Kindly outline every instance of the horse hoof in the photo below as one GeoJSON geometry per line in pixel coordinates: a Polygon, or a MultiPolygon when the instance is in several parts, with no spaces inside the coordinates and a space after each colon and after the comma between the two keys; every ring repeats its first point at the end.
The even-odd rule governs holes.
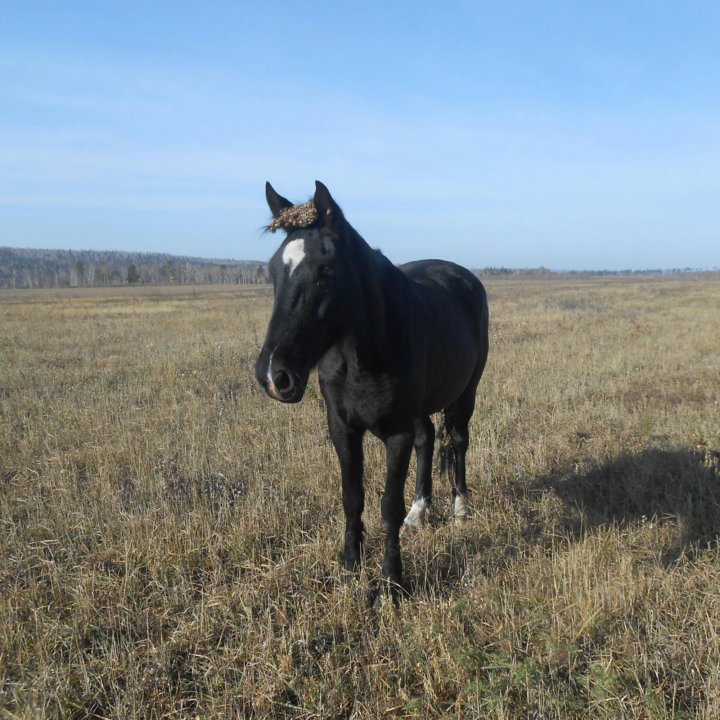
{"type": "Polygon", "coordinates": [[[423,498],[414,500],[410,510],[405,518],[401,529],[401,533],[408,531],[414,531],[419,530],[426,526],[427,522],[427,512],[431,503],[426,499],[423,498]]]}
{"type": "Polygon", "coordinates": [[[377,612],[384,611],[388,609],[396,611],[400,609],[401,600],[406,596],[406,592],[402,586],[395,584],[387,584],[383,582],[380,587],[376,588],[371,594],[371,608],[377,612]]]}
{"type": "Polygon", "coordinates": [[[386,608],[390,605],[397,608],[397,602],[385,587],[379,586],[371,591],[368,597],[368,605],[370,609],[377,613],[381,613],[386,608]],[[392,602],[387,602],[391,599],[392,597],[392,602]]]}
{"type": "Polygon", "coordinates": [[[354,593],[359,583],[359,579],[357,573],[348,571],[342,571],[340,577],[340,583],[338,589],[341,596],[350,595],[354,593]]]}
{"type": "Polygon", "coordinates": [[[467,501],[462,495],[456,495],[453,502],[453,517],[456,523],[462,523],[468,520],[472,517],[472,512],[467,503],[467,501]]]}
{"type": "Polygon", "coordinates": [[[406,520],[403,524],[400,529],[400,536],[411,535],[418,533],[425,525],[424,523],[414,522],[409,522],[406,520]]]}

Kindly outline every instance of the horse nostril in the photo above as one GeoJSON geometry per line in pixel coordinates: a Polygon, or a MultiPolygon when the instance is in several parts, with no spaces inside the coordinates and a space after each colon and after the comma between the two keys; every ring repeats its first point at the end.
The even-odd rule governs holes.
{"type": "Polygon", "coordinates": [[[291,375],[283,370],[279,370],[273,376],[273,383],[279,392],[284,393],[292,389],[294,384],[291,375]]]}

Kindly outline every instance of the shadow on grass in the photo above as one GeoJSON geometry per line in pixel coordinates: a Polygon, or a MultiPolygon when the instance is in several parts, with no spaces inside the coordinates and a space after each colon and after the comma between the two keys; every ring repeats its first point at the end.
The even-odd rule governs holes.
{"type": "Polygon", "coordinates": [[[583,473],[559,473],[540,478],[533,484],[533,490],[543,492],[554,491],[563,504],[561,521],[563,529],[570,537],[580,537],[585,531],[611,523],[624,526],[647,520],[676,523],[681,531],[675,546],[666,550],[666,561],[670,563],[701,548],[715,545],[720,531],[720,478],[719,465],[720,453],[707,450],[701,452],[690,448],[672,450],[649,449],[639,454],[624,454],[607,463],[583,473]]]}
{"type": "MultiPolygon", "coordinates": [[[[579,540],[588,532],[609,524],[626,527],[645,521],[674,523],[680,529],[672,545],[661,549],[663,564],[668,567],[681,558],[691,558],[700,550],[717,545],[720,528],[720,452],[681,448],[672,450],[649,449],[637,454],[623,454],[606,463],[580,473],[574,468],[564,468],[549,475],[514,484],[507,493],[498,490],[497,502],[505,504],[503,511],[518,520],[514,526],[492,537],[478,535],[472,532],[472,522],[466,532],[454,533],[443,552],[434,558],[429,573],[427,565],[420,574],[421,564],[410,558],[406,583],[410,597],[423,595],[446,596],[461,582],[470,564],[489,576],[508,568],[519,554],[538,546],[553,547],[559,537],[571,542],[579,540]]],[[[495,497],[482,502],[495,504],[495,497]]]]}

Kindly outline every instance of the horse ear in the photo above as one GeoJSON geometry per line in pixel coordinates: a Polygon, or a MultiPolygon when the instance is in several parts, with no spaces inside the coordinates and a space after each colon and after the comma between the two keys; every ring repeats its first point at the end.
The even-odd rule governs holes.
{"type": "Polygon", "coordinates": [[[280,213],[285,209],[293,205],[290,201],[276,192],[269,182],[266,182],[266,197],[268,205],[274,218],[277,218],[280,213]]]}
{"type": "Polygon", "coordinates": [[[313,201],[321,222],[329,228],[340,219],[341,215],[340,209],[333,199],[327,187],[321,182],[316,180],[316,189],[313,201]]]}

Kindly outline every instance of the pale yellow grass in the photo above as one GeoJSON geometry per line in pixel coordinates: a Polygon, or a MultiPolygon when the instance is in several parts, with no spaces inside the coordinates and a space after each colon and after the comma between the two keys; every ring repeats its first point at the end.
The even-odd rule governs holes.
{"type": "Polygon", "coordinates": [[[0,297],[0,709],[6,718],[112,718],[245,717],[711,718],[720,716],[720,560],[716,543],[720,525],[720,325],[720,281],[709,279],[595,280],[538,282],[488,281],[492,318],[490,362],[479,390],[468,463],[475,517],[460,528],[449,524],[448,488],[438,478],[430,528],[403,539],[408,596],[399,611],[367,607],[383,551],[379,504],[385,465],[380,443],[367,439],[366,566],[356,582],[343,587],[339,563],[343,526],[338,474],[315,378],[301,406],[280,406],[259,393],[252,367],[262,341],[271,303],[269,289],[225,287],[88,291],[5,292],[0,297]]]}

